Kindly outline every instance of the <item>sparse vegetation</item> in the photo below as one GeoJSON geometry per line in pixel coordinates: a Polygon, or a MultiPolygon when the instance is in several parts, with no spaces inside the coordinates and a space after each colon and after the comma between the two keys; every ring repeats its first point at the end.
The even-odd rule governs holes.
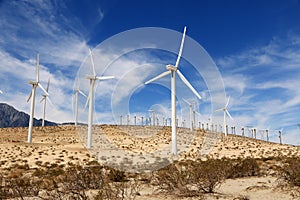
{"type": "MultiPolygon", "coordinates": [[[[64,150],[64,144],[68,144],[70,137],[59,133],[53,129],[51,133],[54,137],[43,139],[44,144],[22,144],[20,139],[15,139],[19,144],[8,145],[5,139],[6,144],[0,147],[0,168],[0,199],[29,199],[33,197],[37,199],[94,199],[98,200],[103,199],[111,200],[124,199],[136,199],[139,194],[144,200],[148,194],[160,197],[171,196],[175,199],[203,199],[212,197],[228,199],[227,193],[222,193],[228,184],[241,182],[240,178],[256,176],[249,181],[258,180],[257,184],[247,186],[246,195],[235,194],[230,196],[230,199],[252,199],[251,193],[261,189],[269,189],[273,187],[277,177],[284,181],[285,185],[278,189],[286,189],[285,192],[296,199],[300,197],[300,166],[299,149],[287,146],[278,147],[272,144],[264,149],[265,142],[255,141],[243,141],[236,137],[228,138],[223,137],[224,141],[214,145],[214,150],[205,161],[196,160],[199,151],[202,147],[199,142],[185,143],[187,149],[192,147],[187,154],[180,158],[185,160],[175,162],[152,173],[132,174],[105,166],[96,161],[85,149],[71,148],[64,150]],[[45,145],[48,141],[52,145],[45,145]],[[150,191],[144,188],[151,188],[150,191]]],[[[139,147],[139,153],[137,157],[129,154],[124,157],[117,154],[112,156],[104,155],[103,160],[108,161],[113,157],[113,161],[123,160],[122,162],[134,165],[132,161],[137,158],[147,163],[152,161],[142,152],[160,145],[160,141],[153,142],[149,139],[145,140],[130,140],[130,145],[125,144],[128,149],[139,147]]],[[[153,160],[160,163],[165,159],[153,153],[153,160]]],[[[164,139],[161,144],[170,144],[170,139],[164,134],[164,139]]],[[[117,142],[124,142],[115,136],[117,142]]]]}

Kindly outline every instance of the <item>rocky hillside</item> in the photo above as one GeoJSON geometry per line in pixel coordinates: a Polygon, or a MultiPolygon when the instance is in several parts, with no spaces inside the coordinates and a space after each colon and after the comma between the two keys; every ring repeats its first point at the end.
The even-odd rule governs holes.
{"type": "MultiPolygon", "coordinates": [[[[21,112],[17,110],[13,107],[9,105],[4,103],[0,103],[0,128],[11,127],[27,127],[29,123],[29,115],[23,112],[21,112]]],[[[34,119],[34,126],[41,126],[42,124],[42,119],[36,120],[38,119],[34,119]]],[[[53,122],[45,121],[45,126],[52,126],[57,125],[57,124],[53,122]]]]}

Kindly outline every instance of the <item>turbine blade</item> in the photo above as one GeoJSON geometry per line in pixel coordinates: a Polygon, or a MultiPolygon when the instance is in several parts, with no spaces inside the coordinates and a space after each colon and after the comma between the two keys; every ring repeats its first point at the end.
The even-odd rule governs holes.
{"type": "Polygon", "coordinates": [[[46,91],[40,83],[38,83],[38,85],[44,92],[48,97],[49,95],[47,91],[46,91]]]}
{"type": "Polygon", "coordinates": [[[233,119],[231,115],[228,111],[227,109],[225,110],[227,114],[231,119],[232,121],[233,119]]]}
{"type": "Polygon", "coordinates": [[[38,52],[37,57],[36,70],[36,81],[39,82],[39,65],[40,59],[40,55],[38,52]]]}
{"type": "Polygon", "coordinates": [[[96,76],[96,74],[94,62],[93,55],[91,49],[89,48],[90,55],[92,64],[93,71],[93,75],[96,76]]]}
{"type": "Polygon", "coordinates": [[[182,53],[183,48],[185,39],[186,30],[186,26],[185,25],[183,34],[180,48],[176,63],[175,67],[178,68],[178,67],[182,53]]]}
{"type": "Polygon", "coordinates": [[[47,86],[46,91],[48,92],[49,91],[50,79],[49,77],[47,86]]]}
{"type": "Polygon", "coordinates": [[[105,80],[112,79],[116,78],[113,76],[103,76],[99,77],[96,77],[96,79],[101,80],[105,80]]]}
{"type": "Polygon", "coordinates": [[[27,100],[28,103],[29,101],[30,100],[32,96],[32,92],[31,92],[27,100]]]}
{"type": "Polygon", "coordinates": [[[200,116],[202,116],[199,112],[195,111],[196,114],[200,116]]]}
{"type": "Polygon", "coordinates": [[[225,106],[225,108],[227,108],[229,104],[230,99],[230,95],[227,100],[227,102],[225,106]]]}
{"type": "Polygon", "coordinates": [[[171,74],[171,71],[167,71],[165,72],[164,72],[157,76],[146,82],[144,83],[147,84],[148,84],[163,77],[169,74],[171,74]]]}
{"type": "Polygon", "coordinates": [[[221,108],[216,110],[213,112],[223,111],[224,109],[225,108],[221,108]]]}
{"type": "Polygon", "coordinates": [[[40,101],[40,103],[43,102],[44,98],[45,100],[45,95],[40,101]]]}
{"type": "MultiPolygon", "coordinates": [[[[55,107],[50,98],[48,97],[47,99],[52,106],[55,107]]],[[[46,100],[46,99],[45,98],[45,100],[46,100]]]]}
{"type": "Polygon", "coordinates": [[[85,108],[87,108],[87,106],[90,100],[91,92],[92,91],[90,91],[85,104],[85,108]]]}
{"type": "Polygon", "coordinates": [[[3,93],[0,89],[0,94],[4,94],[3,93]]]}
{"type": "Polygon", "coordinates": [[[193,87],[184,76],[178,69],[177,72],[182,81],[186,84],[188,88],[190,88],[191,91],[200,99],[201,99],[201,96],[200,95],[193,87]]]}
{"type": "Polygon", "coordinates": [[[193,105],[187,101],[187,100],[183,98],[183,102],[184,100],[189,106],[193,105]]]}
{"type": "Polygon", "coordinates": [[[85,97],[88,97],[80,90],[78,90],[79,93],[85,97]]]}

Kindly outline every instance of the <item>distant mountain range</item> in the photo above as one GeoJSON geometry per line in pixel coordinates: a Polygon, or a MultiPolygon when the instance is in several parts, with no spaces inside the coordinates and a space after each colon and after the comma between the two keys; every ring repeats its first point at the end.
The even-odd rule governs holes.
{"type": "MultiPolygon", "coordinates": [[[[29,115],[23,112],[21,112],[17,110],[13,107],[9,105],[4,103],[0,103],[0,128],[13,127],[28,127],[29,121],[29,115]]],[[[42,119],[37,120],[37,119],[34,118],[34,122],[33,125],[36,126],[41,126],[42,124],[42,119]]],[[[59,125],[56,123],[45,120],[45,126],[54,126],[59,125]]]]}

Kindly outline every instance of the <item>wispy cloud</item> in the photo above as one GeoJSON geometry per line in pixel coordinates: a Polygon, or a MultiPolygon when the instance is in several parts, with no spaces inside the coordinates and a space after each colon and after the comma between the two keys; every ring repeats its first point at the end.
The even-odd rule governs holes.
{"type": "Polygon", "coordinates": [[[294,34],[290,34],[285,38],[273,38],[267,45],[249,49],[239,53],[221,58],[217,60],[217,64],[221,67],[227,92],[232,97],[233,101],[231,109],[240,126],[252,125],[263,128],[270,126],[274,129],[279,129],[282,127],[293,127],[299,120],[300,101],[299,80],[300,49],[299,36],[294,34]]]}
{"type": "MultiPolygon", "coordinates": [[[[88,54],[88,48],[86,41],[87,30],[82,26],[78,17],[69,12],[65,12],[68,7],[65,1],[43,1],[6,1],[0,5],[0,27],[1,31],[0,38],[0,52],[1,64],[0,68],[1,90],[5,91],[5,95],[1,96],[1,101],[6,102],[14,106],[21,111],[28,112],[30,106],[26,101],[31,89],[31,85],[27,84],[29,80],[35,80],[36,56],[39,51],[40,55],[40,77],[41,83],[45,86],[49,77],[51,81],[49,94],[54,106],[49,105],[48,109],[52,111],[47,113],[47,119],[59,122],[69,121],[73,120],[71,102],[72,89],[76,73],[81,63],[88,54]]],[[[38,89],[35,116],[38,118],[42,116],[42,105],[38,104],[41,93],[38,89]]],[[[103,12],[101,17],[103,18],[103,12]]]]}

